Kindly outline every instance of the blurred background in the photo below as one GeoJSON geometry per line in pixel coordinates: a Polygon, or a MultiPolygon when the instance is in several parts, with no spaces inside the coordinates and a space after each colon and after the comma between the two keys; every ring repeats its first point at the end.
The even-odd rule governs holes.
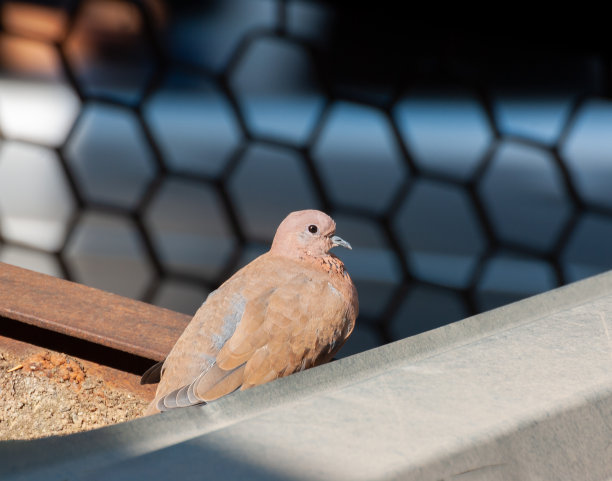
{"type": "Polygon", "coordinates": [[[240,267],[267,249],[278,224],[290,210],[320,208],[335,217],[340,235],[352,243],[354,250],[338,252],[358,286],[361,310],[356,331],[341,354],[346,355],[418,333],[612,268],[612,57],[605,29],[591,28],[578,34],[516,11],[474,21],[471,12],[450,11],[442,21],[437,11],[412,6],[408,17],[401,2],[360,2],[287,0],[162,1],[83,0],[79,1],[0,2],[0,260],[191,314],[210,291],[240,267]]]}

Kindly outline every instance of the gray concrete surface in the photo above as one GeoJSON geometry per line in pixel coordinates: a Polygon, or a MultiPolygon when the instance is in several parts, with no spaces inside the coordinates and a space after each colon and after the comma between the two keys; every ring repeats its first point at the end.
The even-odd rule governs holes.
{"type": "Polygon", "coordinates": [[[24,442],[0,442],[0,480],[204,480],[208,479],[325,480],[608,480],[612,479],[612,273],[607,273],[523,301],[244,392],[237,393],[208,406],[190,408],[68,437],[24,442]]]}

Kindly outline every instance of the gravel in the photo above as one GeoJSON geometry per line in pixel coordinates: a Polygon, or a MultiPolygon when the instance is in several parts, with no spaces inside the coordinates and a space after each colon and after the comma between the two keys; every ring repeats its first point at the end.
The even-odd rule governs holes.
{"type": "Polygon", "coordinates": [[[96,428],[129,420],[141,416],[149,401],[127,390],[106,386],[102,379],[87,371],[79,361],[66,355],[42,350],[22,360],[5,353],[0,353],[0,440],[19,439],[31,439],[55,435],[62,435],[96,428]]]}

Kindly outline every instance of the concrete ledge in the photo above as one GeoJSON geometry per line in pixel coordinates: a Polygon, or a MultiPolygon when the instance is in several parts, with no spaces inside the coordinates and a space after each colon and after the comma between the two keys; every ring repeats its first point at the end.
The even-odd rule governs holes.
{"type": "Polygon", "coordinates": [[[195,479],[376,479],[491,480],[560,479],[599,480],[612,479],[612,273],[607,273],[493,311],[244,392],[237,393],[208,406],[185,409],[77,435],[36,441],[0,443],[0,479],[7,480],[195,479]]]}

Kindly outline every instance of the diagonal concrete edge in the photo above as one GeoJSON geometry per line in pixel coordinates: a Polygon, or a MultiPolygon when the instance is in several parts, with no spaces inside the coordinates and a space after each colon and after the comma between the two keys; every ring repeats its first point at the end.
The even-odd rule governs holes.
{"type": "Polygon", "coordinates": [[[612,479],[612,273],[607,273],[474,317],[231,396],[207,406],[176,411],[86,433],[34,441],[0,443],[0,479],[133,479],[139,477],[161,480],[180,472],[182,479],[203,479],[249,475],[251,479],[528,479],[533,471],[535,479],[564,479],[574,464],[584,479],[612,479]]]}

